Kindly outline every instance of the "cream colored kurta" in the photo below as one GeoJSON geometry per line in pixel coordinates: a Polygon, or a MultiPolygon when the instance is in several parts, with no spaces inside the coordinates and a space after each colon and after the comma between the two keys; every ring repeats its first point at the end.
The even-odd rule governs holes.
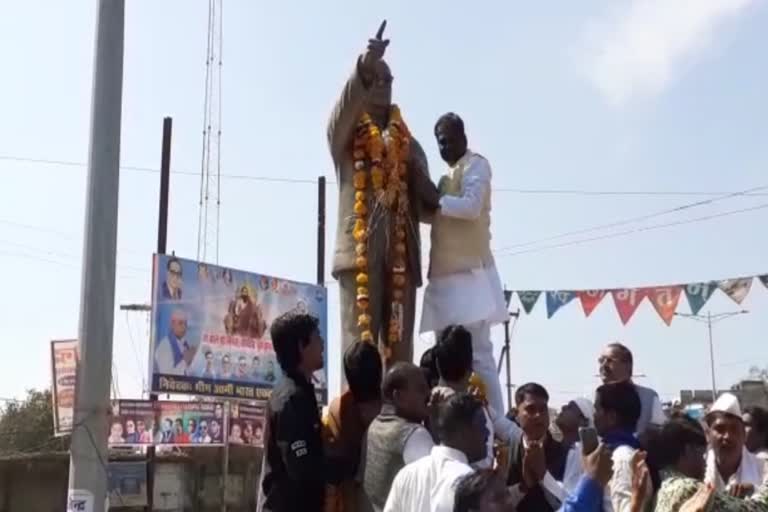
{"type": "MultiPolygon", "coordinates": [[[[445,275],[433,275],[436,267],[458,268],[455,254],[440,254],[439,248],[442,244],[433,236],[430,277],[424,296],[420,332],[438,331],[452,324],[468,325],[480,322],[487,322],[491,325],[507,321],[508,315],[501,283],[490,248],[490,226],[479,226],[488,231],[486,246],[475,248],[468,256],[467,269],[445,275]],[[439,258],[451,258],[450,263],[443,264],[438,262],[439,258]]],[[[460,173],[460,189],[457,195],[441,195],[439,215],[469,223],[490,223],[491,168],[487,160],[469,151],[449,170],[449,176],[460,173]]],[[[441,229],[439,236],[452,236],[450,229],[441,229]]],[[[455,236],[460,237],[461,233],[457,232],[455,236]]]]}

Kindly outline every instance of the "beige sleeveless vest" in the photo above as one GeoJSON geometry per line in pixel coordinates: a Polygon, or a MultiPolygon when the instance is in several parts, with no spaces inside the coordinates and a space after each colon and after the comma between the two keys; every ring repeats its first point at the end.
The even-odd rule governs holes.
{"type": "MultiPolygon", "coordinates": [[[[430,277],[439,277],[481,268],[491,259],[490,242],[491,238],[490,227],[491,194],[490,189],[485,193],[479,218],[473,220],[454,218],[439,214],[435,216],[431,229],[430,277]]],[[[483,157],[469,152],[441,179],[439,187],[440,196],[462,196],[462,181],[472,162],[483,157]]]]}

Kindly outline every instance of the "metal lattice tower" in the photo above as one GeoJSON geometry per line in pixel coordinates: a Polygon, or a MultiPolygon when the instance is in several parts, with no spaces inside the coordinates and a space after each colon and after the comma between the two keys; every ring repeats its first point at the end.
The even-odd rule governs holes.
{"type": "Polygon", "coordinates": [[[205,85],[203,136],[201,168],[197,260],[218,263],[219,258],[220,194],[222,95],[221,87],[223,26],[222,19],[222,0],[209,0],[205,85]]]}

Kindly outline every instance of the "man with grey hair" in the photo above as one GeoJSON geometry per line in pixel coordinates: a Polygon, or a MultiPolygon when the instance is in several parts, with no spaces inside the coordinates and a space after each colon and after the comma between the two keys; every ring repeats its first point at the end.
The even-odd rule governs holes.
{"type": "Polygon", "coordinates": [[[186,337],[187,333],[187,315],[182,309],[175,309],[171,315],[169,333],[155,346],[154,357],[155,372],[159,374],[183,376],[181,375],[186,375],[197,351],[197,346],[189,344],[186,337]]]}
{"type": "MultiPolygon", "coordinates": [[[[598,359],[600,377],[604,384],[608,384],[620,382],[632,382],[633,370],[633,354],[628,347],[618,342],[614,342],[606,345],[598,359]]],[[[637,423],[636,432],[638,436],[642,436],[649,427],[659,428],[667,421],[658,394],[655,390],[633,383],[640,398],[642,408],[640,418],[637,423]]]]}

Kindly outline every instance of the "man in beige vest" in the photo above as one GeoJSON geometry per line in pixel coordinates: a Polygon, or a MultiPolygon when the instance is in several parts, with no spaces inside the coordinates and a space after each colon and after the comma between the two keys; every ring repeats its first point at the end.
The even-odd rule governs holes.
{"type": "Polygon", "coordinates": [[[336,245],[332,271],[340,286],[340,303],[342,330],[341,354],[366,331],[384,354],[387,368],[397,361],[413,362],[412,344],[416,290],[421,284],[419,220],[422,213],[434,211],[438,202],[437,187],[429,180],[427,159],[417,140],[409,136],[404,121],[398,121],[399,113],[391,103],[391,86],[393,79],[389,66],[382,59],[390,40],[383,40],[384,21],[375,37],[369,41],[367,52],[358,58],[354,71],[344,86],[331,116],[328,127],[328,140],[335,167],[339,193],[336,245]],[[389,177],[387,166],[393,131],[403,134],[399,148],[408,147],[405,173],[400,175],[408,195],[394,205],[383,200],[374,188],[373,169],[376,163],[364,146],[359,145],[359,139],[366,131],[363,122],[366,117],[372,121],[367,128],[380,130],[383,160],[380,166],[389,177]],[[355,239],[355,227],[361,218],[360,211],[365,212],[365,237],[362,242],[355,239]],[[397,342],[390,342],[393,322],[398,324],[397,342]],[[395,249],[406,250],[399,263],[395,249]],[[368,274],[364,283],[359,282],[361,272],[368,274]],[[404,223],[401,227],[395,226],[397,215],[404,223]],[[356,175],[366,180],[363,188],[356,175]],[[396,287],[394,278],[404,277],[396,287]],[[361,311],[361,298],[367,308],[361,311]]]}
{"type": "Polygon", "coordinates": [[[425,292],[420,332],[439,332],[449,325],[462,325],[472,334],[473,368],[485,384],[489,404],[496,413],[503,416],[505,412],[490,336],[491,326],[506,320],[508,316],[499,277],[490,248],[491,170],[488,160],[469,150],[463,122],[458,115],[450,113],[440,117],[435,126],[435,134],[442,158],[450,166],[447,174],[442,177],[439,184],[440,208],[432,220],[429,282],[425,292]]]}

